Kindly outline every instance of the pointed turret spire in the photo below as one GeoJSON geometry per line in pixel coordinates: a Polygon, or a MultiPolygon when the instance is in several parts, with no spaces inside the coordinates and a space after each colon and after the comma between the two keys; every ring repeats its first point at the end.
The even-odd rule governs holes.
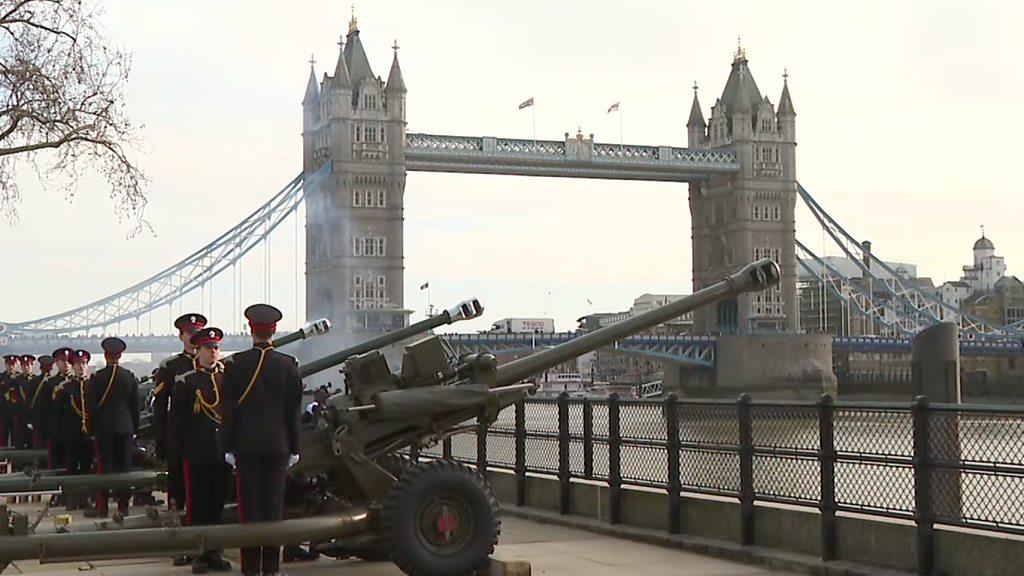
{"type": "Polygon", "coordinates": [[[795,110],[793,106],[789,90],[788,89],[788,71],[784,70],[783,79],[784,77],[784,85],[778,109],[778,114],[781,116],[796,116],[795,110]]]}
{"type": "Polygon", "coordinates": [[[403,93],[407,92],[401,71],[397,54],[399,47],[396,39],[392,47],[394,52],[393,60],[387,81],[385,93],[403,93]]]}
{"type": "Polygon", "coordinates": [[[361,42],[358,28],[356,26],[354,15],[350,25],[343,52],[345,63],[348,69],[349,78],[351,83],[354,88],[358,86],[361,81],[367,78],[372,79],[376,79],[373,73],[361,42]]]}
{"type": "Polygon", "coordinates": [[[334,73],[333,85],[338,88],[346,90],[351,88],[348,69],[345,61],[344,44],[344,37],[340,37],[338,42],[339,50],[339,54],[334,73]]]}
{"type": "Polygon", "coordinates": [[[687,125],[688,128],[698,127],[703,128],[707,126],[704,118],[698,98],[698,86],[696,82],[694,82],[693,91],[694,89],[694,95],[690,113],[687,125]]]}
{"type": "Polygon", "coordinates": [[[305,106],[318,104],[320,99],[319,94],[319,89],[314,69],[315,65],[315,61],[311,55],[310,66],[310,71],[306,89],[302,104],[305,106]]]}

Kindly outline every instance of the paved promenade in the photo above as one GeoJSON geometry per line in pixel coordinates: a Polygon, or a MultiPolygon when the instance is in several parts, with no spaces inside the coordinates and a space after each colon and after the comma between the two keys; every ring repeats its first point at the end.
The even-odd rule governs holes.
{"type": "MultiPolygon", "coordinates": [[[[534,575],[597,576],[629,575],[635,576],[788,576],[794,573],[769,571],[746,565],[676,550],[607,537],[579,530],[506,517],[503,521],[502,538],[495,556],[502,559],[519,559],[531,562],[534,575]]],[[[41,565],[35,562],[18,562],[2,574],[38,574],[42,576],[128,576],[191,575],[189,567],[173,568],[168,559],[41,565]]],[[[283,565],[289,576],[398,576],[403,574],[390,563],[371,563],[322,559],[312,563],[283,565]]],[[[237,570],[237,549],[227,553],[237,570]]]]}

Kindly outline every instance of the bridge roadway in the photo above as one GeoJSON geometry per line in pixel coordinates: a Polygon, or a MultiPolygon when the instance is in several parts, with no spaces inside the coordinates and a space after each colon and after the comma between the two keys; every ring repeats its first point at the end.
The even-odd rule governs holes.
{"type": "MultiPolygon", "coordinates": [[[[534,522],[506,516],[503,520],[501,538],[494,557],[500,560],[524,560],[531,563],[533,574],[559,576],[616,576],[624,574],[639,576],[785,576],[796,573],[763,570],[757,567],[668,548],[623,540],[575,529],[534,522]]],[[[168,559],[145,559],[47,564],[41,565],[37,562],[15,562],[4,574],[37,574],[41,576],[76,576],[86,571],[94,576],[178,576],[190,573],[190,568],[173,568],[168,559]]],[[[402,572],[389,562],[368,563],[355,560],[337,561],[326,557],[313,562],[281,565],[291,576],[401,576],[402,572]]],[[[239,563],[237,550],[226,550],[224,555],[232,562],[236,575],[239,563]]],[[[39,505],[20,504],[13,507],[22,511],[33,511],[30,517],[34,517],[39,505]]],[[[89,522],[76,513],[75,522],[89,522]]]]}
{"type": "MultiPolygon", "coordinates": [[[[643,335],[624,339],[615,347],[625,352],[653,359],[710,368],[714,366],[716,337],[712,336],[684,335],[671,336],[643,335]]],[[[444,334],[458,352],[519,353],[566,342],[580,335],[576,332],[558,332],[554,333],[507,333],[444,334]]],[[[0,350],[4,353],[41,355],[63,346],[99,352],[102,336],[40,336],[11,338],[0,344],[0,350]]],[[[834,350],[842,352],[877,353],[910,353],[911,341],[907,339],[862,337],[842,337],[833,339],[834,350]]],[[[961,342],[961,353],[965,356],[1024,356],[1024,341],[995,342],[966,340],[961,342]]],[[[176,336],[148,336],[126,335],[121,337],[127,342],[129,352],[150,352],[159,356],[173,354],[182,348],[176,336]]],[[[223,344],[225,350],[240,350],[248,347],[251,341],[246,334],[227,334],[223,344]]]]}

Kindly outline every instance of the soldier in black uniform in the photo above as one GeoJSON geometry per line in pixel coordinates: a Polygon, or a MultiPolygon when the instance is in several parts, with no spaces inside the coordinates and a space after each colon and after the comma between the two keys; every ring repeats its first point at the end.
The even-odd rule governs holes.
{"type": "Polygon", "coordinates": [[[19,358],[17,355],[4,355],[5,370],[0,376],[0,447],[7,447],[11,446],[10,440],[13,427],[13,407],[8,400],[8,392],[13,386],[17,373],[16,369],[19,358]]]}
{"type": "MultiPolygon", "coordinates": [[[[193,335],[190,340],[196,351],[196,362],[193,370],[177,377],[171,398],[170,416],[168,420],[168,438],[172,438],[181,451],[186,492],[185,506],[186,514],[186,525],[193,526],[220,524],[231,471],[225,460],[220,438],[222,383],[224,365],[219,361],[220,347],[224,332],[218,328],[205,327],[193,335]]],[[[204,573],[209,569],[220,571],[231,571],[231,564],[222,558],[220,551],[212,551],[193,559],[192,573],[204,573]]]]}
{"type": "MultiPolygon", "coordinates": [[[[302,385],[295,358],[274,350],[271,341],[282,313],[274,307],[258,303],[246,309],[245,315],[249,322],[254,343],[251,349],[234,355],[226,364],[223,379],[222,435],[226,461],[236,467],[239,523],[281,520],[283,513],[284,486],[287,469],[298,461],[302,385]]],[[[279,572],[280,546],[269,546],[260,548],[246,548],[241,551],[242,573],[248,575],[275,575],[279,572]]]]}
{"type": "Polygon", "coordinates": [[[35,377],[25,395],[28,408],[29,423],[31,427],[31,444],[33,449],[42,449],[47,447],[46,425],[42,408],[45,404],[45,383],[51,376],[54,360],[51,355],[43,355],[38,358],[41,373],[35,377]]]}
{"type": "MultiPolygon", "coordinates": [[[[88,417],[83,400],[87,396],[86,391],[89,375],[90,353],[84,350],[75,350],[71,356],[73,376],[56,387],[54,400],[58,405],[60,413],[60,428],[65,447],[65,467],[69,475],[89,474],[94,452],[94,446],[88,436],[88,417]]],[[[87,505],[87,499],[80,494],[69,494],[66,498],[66,509],[73,510],[87,505]]]]}
{"type": "Polygon", "coordinates": [[[10,401],[13,406],[13,420],[12,445],[17,448],[26,449],[31,448],[31,432],[29,426],[30,411],[27,399],[28,390],[32,387],[35,377],[33,367],[37,358],[30,354],[20,356],[21,372],[16,378],[14,384],[8,392],[10,401]]]}
{"type": "MultiPolygon", "coordinates": [[[[98,474],[121,473],[130,471],[134,439],[138,432],[140,415],[139,404],[138,380],[132,372],[119,366],[120,357],[126,348],[125,342],[118,338],[105,338],[101,344],[107,365],[92,376],[87,387],[86,403],[89,432],[95,436],[98,474]]],[[[101,490],[97,493],[96,517],[108,517],[109,490],[101,490]]],[[[127,515],[131,493],[130,488],[118,491],[118,511],[123,515],[127,515]]]]}
{"type": "Polygon", "coordinates": [[[43,428],[48,454],[48,468],[55,469],[64,467],[66,453],[61,425],[61,413],[60,406],[56,400],[58,388],[73,376],[71,370],[70,360],[74,350],[64,347],[54,351],[52,355],[57,367],[57,373],[45,380],[42,393],[36,405],[43,428]]]}
{"type": "MultiPolygon", "coordinates": [[[[183,352],[164,360],[158,368],[154,382],[154,403],[153,412],[157,458],[167,461],[168,477],[167,485],[168,505],[179,509],[184,505],[185,495],[180,448],[167,436],[167,428],[172,390],[177,376],[194,369],[194,348],[190,342],[190,337],[207,324],[206,317],[198,313],[190,313],[181,316],[175,320],[174,325],[179,330],[179,340],[184,344],[183,352]]],[[[176,557],[174,565],[185,565],[189,560],[184,557],[176,557]]]]}

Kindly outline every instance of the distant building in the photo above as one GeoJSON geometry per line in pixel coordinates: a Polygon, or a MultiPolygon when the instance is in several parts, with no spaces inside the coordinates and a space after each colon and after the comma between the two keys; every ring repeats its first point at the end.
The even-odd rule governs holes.
{"type": "MultiPolygon", "coordinates": [[[[946,282],[937,288],[936,294],[945,303],[997,324],[1003,324],[1007,316],[1006,303],[996,294],[998,285],[1005,280],[1006,268],[1005,258],[996,255],[994,243],[983,234],[973,245],[973,263],[962,267],[963,274],[959,280],[946,282]]],[[[957,314],[944,310],[942,314],[942,320],[955,322],[960,320],[957,314]]],[[[1010,290],[1010,284],[1003,283],[1004,290],[1010,290]]]]}

